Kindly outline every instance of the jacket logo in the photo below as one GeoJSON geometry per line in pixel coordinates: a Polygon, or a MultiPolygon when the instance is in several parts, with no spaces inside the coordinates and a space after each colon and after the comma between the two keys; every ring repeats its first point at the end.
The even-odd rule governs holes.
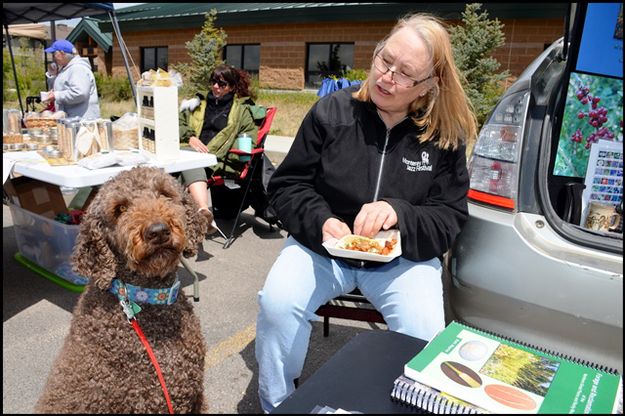
{"type": "Polygon", "coordinates": [[[432,165],[429,164],[429,154],[424,150],[421,155],[421,161],[415,161],[409,160],[403,156],[402,161],[406,166],[406,170],[413,172],[422,171],[432,171],[432,165]]]}

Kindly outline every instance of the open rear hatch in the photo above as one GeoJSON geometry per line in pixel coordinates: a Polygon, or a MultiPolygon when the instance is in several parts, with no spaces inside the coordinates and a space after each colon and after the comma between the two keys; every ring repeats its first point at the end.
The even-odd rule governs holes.
{"type": "MultiPolygon", "coordinates": [[[[538,171],[539,183],[539,195],[546,219],[558,233],[578,244],[615,253],[622,253],[623,163],[623,74],[622,3],[586,3],[572,5],[565,38],[561,54],[565,64],[563,73],[554,77],[562,77],[558,94],[550,94],[543,125],[538,171]]],[[[532,82],[532,89],[539,90],[552,74],[546,73],[544,82],[532,82]]],[[[540,91],[532,91],[533,97],[540,97],[540,91]]]]}

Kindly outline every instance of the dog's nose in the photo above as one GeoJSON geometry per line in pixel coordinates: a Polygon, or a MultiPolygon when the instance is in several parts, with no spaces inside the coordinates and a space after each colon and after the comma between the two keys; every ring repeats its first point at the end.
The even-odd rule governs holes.
{"type": "Polygon", "coordinates": [[[150,225],[145,231],[144,236],[145,240],[155,243],[162,243],[168,240],[171,233],[170,228],[165,224],[161,222],[155,223],[150,225]]]}

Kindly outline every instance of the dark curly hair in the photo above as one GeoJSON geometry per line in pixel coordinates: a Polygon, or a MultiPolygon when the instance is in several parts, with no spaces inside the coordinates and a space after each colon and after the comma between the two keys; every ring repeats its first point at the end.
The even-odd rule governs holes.
{"type": "Polygon", "coordinates": [[[255,99],[254,94],[251,89],[251,79],[250,74],[246,71],[227,64],[223,64],[216,67],[213,72],[212,78],[218,80],[220,79],[228,83],[232,88],[235,95],[239,97],[248,97],[255,99]]]}

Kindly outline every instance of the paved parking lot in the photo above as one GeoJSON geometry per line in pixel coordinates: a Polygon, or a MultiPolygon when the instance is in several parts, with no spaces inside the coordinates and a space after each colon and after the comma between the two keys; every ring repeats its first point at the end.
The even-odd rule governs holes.
{"type": "MultiPolygon", "coordinates": [[[[261,413],[257,395],[258,370],[254,356],[255,322],[257,311],[256,295],[264,283],[265,277],[284,241],[286,233],[279,230],[269,231],[267,224],[252,217],[250,208],[244,215],[244,225],[238,230],[241,234],[228,249],[222,249],[223,238],[215,237],[204,242],[202,252],[191,262],[200,279],[200,301],[194,304],[208,348],[204,386],[211,413],[261,413]]],[[[32,413],[53,362],[69,329],[72,311],[79,295],[62,288],[19,264],[14,258],[17,248],[9,207],[3,204],[3,413],[32,413]]],[[[308,356],[300,382],[304,383],[313,372],[357,333],[386,326],[336,319],[332,319],[329,338],[323,338],[321,321],[314,324],[308,356]]],[[[186,296],[193,295],[192,276],[181,266],[180,275],[186,296]]],[[[233,223],[218,221],[220,227],[228,231],[233,223]]]]}

